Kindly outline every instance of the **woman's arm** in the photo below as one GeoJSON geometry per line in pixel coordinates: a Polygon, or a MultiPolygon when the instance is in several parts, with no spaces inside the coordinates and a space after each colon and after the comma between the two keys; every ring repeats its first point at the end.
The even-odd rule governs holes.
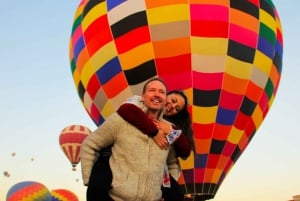
{"type": "Polygon", "coordinates": [[[148,117],[140,108],[133,104],[129,103],[125,103],[121,105],[117,111],[118,114],[125,120],[149,136],[153,137],[157,135],[158,131],[157,127],[156,126],[153,121],[149,118],[148,117]]]}
{"type": "Polygon", "coordinates": [[[186,159],[188,158],[191,152],[192,148],[192,147],[188,139],[184,133],[181,133],[181,134],[177,140],[175,141],[173,145],[176,153],[176,156],[181,158],[185,160],[186,159]]]}
{"type": "MultiPolygon", "coordinates": [[[[156,124],[138,107],[135,105],[131,103],[123,103],[125,104],[121,105],[117,112],[122,118],[149,136],[153,137],[157,135],[158,131],[156,124]]],[[[178,139],[173,143],[176,154],[177,157],[181,157],[182,159],[186,159],[190,154],[191,150],[191,146],[187,138],[184,133],[181,133],[181,134],[178,139]]],[[[161,126],[159,127],[163,127],[162,124],[168,124],[165,122],[160,122],[161,126]]],[[[164,127],[170,127],[169,123],[168,125],[164,127]]],[[[174,127],[173,127],[173,129],[178,129],[174,127]]]]}

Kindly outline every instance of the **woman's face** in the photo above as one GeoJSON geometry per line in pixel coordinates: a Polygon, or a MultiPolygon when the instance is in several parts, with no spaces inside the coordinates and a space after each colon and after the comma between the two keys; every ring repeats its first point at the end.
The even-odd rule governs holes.
{"type": "Polygon", "coordinates": [[[170,116],[174,115],[178,113],[183,109],[185,105],[185,101],[183,97],[181,95],[177,94],[169,94],[168,96],[167,94],[167,99],[165,108],[164,113],[165,116],[170,116]]]}

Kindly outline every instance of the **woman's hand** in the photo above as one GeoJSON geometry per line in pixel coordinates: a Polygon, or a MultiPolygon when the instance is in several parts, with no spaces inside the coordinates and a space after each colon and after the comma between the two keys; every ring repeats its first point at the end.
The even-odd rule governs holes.
{"type": "Polygon", "coordinates": [[[159,130],[159,131],[156,136],[153,137],[153,139],[158,146],[162,149],[168,150],[167,149],[169,148],[169,144],[167,140],[163,131],[159,130]]]}
{"type": "Polygon", "coordinates": [[[156,125],[158,130],[160,130],[166,135],[168,135],[173,129],[170,123],[165,122],[156,120],[154,120],[154,124],[156,125]]]}

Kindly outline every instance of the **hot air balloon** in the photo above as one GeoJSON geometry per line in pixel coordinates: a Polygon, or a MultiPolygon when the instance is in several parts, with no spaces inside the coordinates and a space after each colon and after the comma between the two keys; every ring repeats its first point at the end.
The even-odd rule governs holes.
{"type": "Polygon", "coordinates": [[[71,125],[66,127],[61,131],[61,132],[59,136],[59,143],[63,151],[71,163],[74,171],[76,170],[76,166],[80,161],[79,155],[80,149],[81,144],[85,137],[91,133],[90,129],[85,126],[79,125],[71,125]]]}
{"type": "Polygon", "coordinates": [[[10,177],[10,173],[8,171],[4,171],[3,174],[5,177],[10,177]]]}
{"type": "Polygon", "coordinates": [[[181,161],[182,175],[180,182],[184,188],[187,197],[197,200],[205,200],[213,198],[226,176],[249,143],[265,118],[274,100],[280,81],[282,68],[283,38],[281,25],[278,13],[271,0],[250,0],[198,1],[177,0],[159,1],[155,0],[127,1],[114,1],[82,0],[76,9],[70,41],[70,59],[72,75],[76,89],[86,111],[96,125],[101,125],[109,115],[113,113],[125,99],[135,94],[140,94],[144,83],[150,78],[158,76],[165,80],[169,90],[180,89],[186,93],[191,105],[189,109],[192,117],[196,150],[188,160],[181,161]]]}
{"type": "Polygon", "coordinates": [[[65,189],[55,189],[51,191],[51,199],[52,197],[51,201],[79,201],[78,196],[77,198],[76,194],[69,190],[65,189]]]}
{"type": "Polygon", "coordinates": [[[49,191],[47,187],[43,184],[39,182],[33,181],[22,181],[24,182],[20,182],[12,186],[9,190],[6,197],[6,201],[18,201],[22,200],[41,201],[51,201],[51,196],[49,191]]]}

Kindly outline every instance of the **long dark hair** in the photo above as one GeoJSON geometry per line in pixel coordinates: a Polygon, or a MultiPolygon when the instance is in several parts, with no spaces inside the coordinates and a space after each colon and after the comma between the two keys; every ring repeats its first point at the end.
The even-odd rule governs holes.
{"type": "Polygon", "coordinates": [[[181,128],[183,132],[187,137],[190,143],[193,150],[194,151],[195,151],[195,147],[194,143],[193,134],[192,123],[189,112],[188,111],[188,101],[187,96],[181,91],[177,90],[173,90],[169,92],[166,95],[175,94],[179,95],[183,97],[185,103],[183,108],[177,114],[169,116],[164,116],[165,119],[171,122],[176,125],[180,130],[181,128]]]}

